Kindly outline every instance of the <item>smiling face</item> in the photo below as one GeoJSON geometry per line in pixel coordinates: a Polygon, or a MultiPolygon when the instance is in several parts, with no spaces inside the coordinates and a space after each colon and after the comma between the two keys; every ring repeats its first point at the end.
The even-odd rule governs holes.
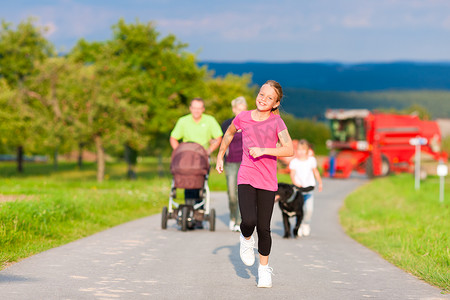
{"type": "Polygon", "coordinates": [[[204,111],[205,110],[203,101],[199,101],[194,99],[191,103],[191,104],[189,108],[192,115],[193,119],[197,121],[197,120],[201,119],[202,115],[204,111]]]}
{"type": "Polygon", "coordinates": [[[261,88],[258,95],[256,99],[256,105],[258,110],[262,112],[271,111],[277,107],[278,107],[279,103],[279,98],[277,93],[275,89],[269,85],[268,84],[264,84],[261,88]]]}

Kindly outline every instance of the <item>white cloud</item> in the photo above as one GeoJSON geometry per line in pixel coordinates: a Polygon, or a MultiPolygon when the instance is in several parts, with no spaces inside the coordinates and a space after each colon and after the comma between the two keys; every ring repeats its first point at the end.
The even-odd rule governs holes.
{"type": "Polygon", "coordinates": [[[37,17],[42,24],[51,24],[51,26],[54,30],[51,35],[54,37],[66,36],[72,36],[78,38],[87,36],[96,32],[100,29],[109,28],[112,22],[117,22],[118,17],[107,8],[81,4],[68,0],[55,5],[42,5],[29,8],[21,13],[28,16],[32,15],[37,17]]]}
{"type": "Polygon", "coordinates": [[[171,18],[157,19],[156,23],[157,27],[165,31],[183,35],[184,36],[215,35],[219,38],[224,38],[228,40],[237,40],[245,38],[251,38],[255,36],[259,36],[264,27],[259,23],[252,22],[251,17],[238,14],[223,13],[221,14],[208,15],[200,18],[198,17],[191,17],[188,19],[175,19],[171,18]]]}
{"type": "Polygon", "coordinates": [[[138,18],[143,22],[153,21],[162,36],[172,32],[180,41],[190,44],[195,50],[202,48],[210,56],[226,59],[230,52],[237,57],[248,56],[257,57],[259,53],[265,53],[275,48],[280,57],[316,57],[320,56],[338,59],[344,55],[362,55],[360,50],[348,49],[349,45],[371,44],[371,37],[376,36],[379,44],[396,44],[392,49],[382,49],[387,53],[383,54],[372,47],[367,48],[367,57],[375,57],[406,54],[423,56],[417,41],[427,39],[431,48],[448,49],[450,44],[446,35],[450,29],[450,0],[374,0],[370,1],[352,0],[300,0],[282,0],[278,2],[263,0],[258,2],[233,0],[226,2],[212,2],[206,5],[200,0],[183,1],[179,0],[132,0],[126,2],[115,0],[105,1],[93,0],[87,1],[71,0],[45,1],[45,5],[29,0],[29,4],[15,4],[15,9],[1,9],[0,17],[16,20],[23,20],[30,15],[38,16],[41,23],[49,27],[47,34],[50,40],[58,46],[71,46],[80,38],[99,41],[110,38],[112,34],[111,28],[122,16],[128,22],[133,22],[138,18]]]}
{"type": "Polygon", "coordinates": [[[342,24],[344,27],[353,28],[367,28],[371,26],[371,23],[368,17],[364,16],[347,16],[342,19],[342,24]]]}
{"type": "Polygon", "coordinates": [[[443,28],[447,30],[450,30],[450,16],[447,17],[447,18],[443,20],[442,25],[443,28]]]}
{"type": "Polygon", "coordinates": [[[315,22],[309,22],[299,14],[294,16],[290,15],[283,16],[274,14],[262,14],[258,11],[249,12],[243,11],[237,11],[235,12],[224,12],[212,14],[210,13],[200,16],[189,16],[186,18],[158,18],[156,21],[157,28],[164,32],[173,33],[182,38],[195,38],[204,35],[211,39],[219,39],[227,41],[255,41],[270,40],[277,41],[295,38],[305,32],[317,33],[322,30],[322,25],[315,22]]]}

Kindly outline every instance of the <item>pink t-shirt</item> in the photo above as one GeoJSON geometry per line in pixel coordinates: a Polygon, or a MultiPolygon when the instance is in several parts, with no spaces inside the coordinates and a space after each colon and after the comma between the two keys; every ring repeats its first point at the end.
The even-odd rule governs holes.
{"type": "Polygon", "coordinates": [[[243,111],[232,120],[237,130],[242,129],[242,135],[243,151],[242,162],[238,174],[237,184],[249,184],[255,188],[273,191],[278,190],[277,175],[277,159],[275,156],[265,155],[255,158],[249,155],[249,147],[271,148],[275,148],[278,140],[278,133],[286,129],[286,125],[279,115],[271,114],[267,120],[261,121],[254,121],[251,116],[251,111],[243,111]]]}

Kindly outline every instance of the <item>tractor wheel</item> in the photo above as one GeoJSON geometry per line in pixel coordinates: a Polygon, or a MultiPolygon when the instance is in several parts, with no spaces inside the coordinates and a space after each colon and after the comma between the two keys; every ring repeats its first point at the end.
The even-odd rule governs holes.
{"type": "Polygon", "coordinates": [[[168,210],[166,206],[165,207],[164,206],[162,210],[161,221],[161,228],[163,229],[167,229],[168,212],[168,210]]]}
{"type": "Polygon", "coordinates": [[[373,168],[372,157],[370,157],[366,160],[365,164],[366,164],[365,170],[366,168],[366,174],[368,177],[369,178],[374,178],[374,173],[373,168]]]}
{"type": "Polygon", "coordinates": [[[386,176],[390,174],[390,166],[388,158],[384,155],[382,155],[381,160],[382,160],[381,167],[381,175],[379,176],[386,176]]]}
{"type": "MultiPolygon", "coordinates": [[[[381,172],[380,176],[385,176],[389,175],[390,171],[390,166],[388,158],[384,155],[381,155],[381,172]]],[[[375,177],[373,168],[372,157],[369,157],[366,161],[366,173],[369,178],[373,178],[375,177]]]]}

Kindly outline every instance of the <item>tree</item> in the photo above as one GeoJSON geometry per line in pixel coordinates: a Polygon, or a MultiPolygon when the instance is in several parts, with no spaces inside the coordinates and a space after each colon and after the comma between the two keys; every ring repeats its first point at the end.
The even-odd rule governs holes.
{"type": "Polygon", "coordinates": [[[29,98],[35,100],[34,111],[34,126],[36,134],[41,134],[41,146],[42,150],[53,151],[55,168],[57,167],[57,161],[59,150],[70,151],[77,142],[72,139],[74,132],[73,127],[70,126],[69,111],[69,105],[66,98],[71,93],[67,93],[67,82],[66,78],[70,76],[70,73],[75,71],[75,67],[72,62],[63,57],[54,57],[40,63],[36,63],[36,72],[29,76],[26,82],[27,89],[25,92],[29,98]]]}
{"type": "MultiPolygon", "coordinates": [[[[231,116],[230,101],[238,96],[246,96],[251,107],[254,103],[255,88],[251,87],[251,75],[242,76],[228,75],[223,78],[214,78],[205,67],[198,67],[195,56],[185,51],[187,45],[180,42],[172,34],[161,38],[151,22],[126,24],[122,19],[113,28],[113,38],[104,42],[87,42],[81,39],[67,57],[52,57],[52,47],[42,36],[39,28],[35,28],[31,21],[19,25],[17,31],[11,30],[8,24],[3,23],[3,28],[0,34],[0,105],[4,108],[0,116],[8,128],[8,134],[4,134],[1,143],[3,148],[13,145],[22,150],[24,143],[28,150],[53,151],[55,155],[55,165],[58,151],[71,149],[76,145],[95,146],[97,155],[97,179],[102,182],[105,171],[105,158],[106,152],[116,155],[123,153],[125,148],[131,171],[137,152],[146,148],[158,155],[169,146],[168,137],[177,119],[187,113],[190,100],[196,97],[205,98],[208,112],[221,121],[231,116]],[[21,68],[15,68],[16,57],[21,68]]],[[[3,131],[5,126],[0,126],[3,131]]]]}
{"type": "Polygon", "coordinates": [[[15,95],[15,91],[9,86],[5,78],[0,78],[0,144],[3,149],[13,150],[10,148],[16,144],[12,141],[15,141],[17,134],[20,134],[20,130],[17,130],[22,126],[20,126],[18,111],[13,108],[11,101],[15,95]]]}
{"type": "Polygon", "coordinates": [[[147,109],[145,105],[132,105],[126,95],[126,91],[121,92],[116,88],[122,86],[121,79],[114,81],[113,79],[120,78],[124,67],[118,66],[111,68],[104,64],[95,64],[89,65],[73,62],[73,69],[64,78],[65,93],[62,97],[67,105],[67,124],[71,129],[74,141],[94,144],[97,155],[97,178],[99,182],[103,181],[105,173],[106,148],[118,149],[126,140],[138,141],[144,124],[144,119],[147,109]]]}
{"type": "Polygon", "coordinates": [[[290,114],[282,112],[282,116],[285,123],[289,131],[290,135],[292,139],[306,139],[313,147],[316,154],[323,154],[327,153],[326,144],[326,140],[330,138],[330,131],[328,127],[325,123],[320,122],[316,122],[312,120],[308,119],[299,119],[290,114]]]}
{"type": "Polygon", "coordinates": [[[429,111],[423,106],[419,104],[412,104],[412,105],[406,108],[400,110],[398,109],[393,108],[387,109],[381,108],[377,109],[378,111],[388,113],[408,115],[416,115],[422,120],[429,120],[431,119],[431,115],[429,111]]]}
{"type": "Polygon", "coordinates": [[[414,104],[409,107],[403,110],[402,113],[409,114],[414,114],[418,116],[421,120],[429,120],[431,119],[431,115],[429,111],[424,107],[421,105],[418,104],[414,104]]]}
{"type": "MultiPolygon", "coordinates": [[[[198,95],[198,91],[204,88],[204,78],[206,71],[196,65],[194,55],[182,51],[187,46],[181,43],[172,35],[159,39],[159,34],[155,29],[152,23],[145,24],[138,22],[134,24],[127,24],[121,19],[113,28],[113,39],[102,43],[91,43],[81,40],[69,55],[74,61],[94,65],[99,70],[111,70],[111,72],[102,72],[101,76],[108,76],[107,80],[103,81],[101,94],[105,91],[104,86],[119,99],[126,99],[129,107],[140,106],[146,107],[145,115],[139,121],[143,126],[143,130],[137,131],[122,142],[127,147],[139,151],[151,141],[151,146],[157,145],[165,135],[170,130],[182,111],[186,110],[189,99],[198,95]]],[[[130,128],[132,124],[125,122],[130,128]]]]}
{"type": "Polygon", "coordinates": [[[30,19],[19,24],[15,30],[11,28],[11,24],[2,21],[0,29],[0,76],[5,80],[12,92],[9,93],[10,99],[4,103],[9,107],[2,109],[13,111],[13,115],[8,118],[8,125],[9,139],[6,141],[9,145],[17,147],[18,172],[23,172],[23,160],[24,146],[30,147],[32,143],[37,144],[33,137],[33,130],[32,109],[27,101],[26,88],[24,85],[25,78],[35,72],[35,63],[43,61],[53,54],[53,46],[44,38],[43,34],[46,29],[33,26],[33,20],[30,19]]]}
{"type": "Polygon", "coordinates": [[[228,74],[224,77],[218,77],[214,78],[212,73],[206,80],[207,89],[205,93],[206,113],[212,114],[220,123],[233,116],[231,108],[231,101],[239,96],[245,96],[249,109],[255,108],[255,100],[257,92],[257,86],[252,85],[251,74],[245,74],[241,76],[232,74],[228,74]]]}

